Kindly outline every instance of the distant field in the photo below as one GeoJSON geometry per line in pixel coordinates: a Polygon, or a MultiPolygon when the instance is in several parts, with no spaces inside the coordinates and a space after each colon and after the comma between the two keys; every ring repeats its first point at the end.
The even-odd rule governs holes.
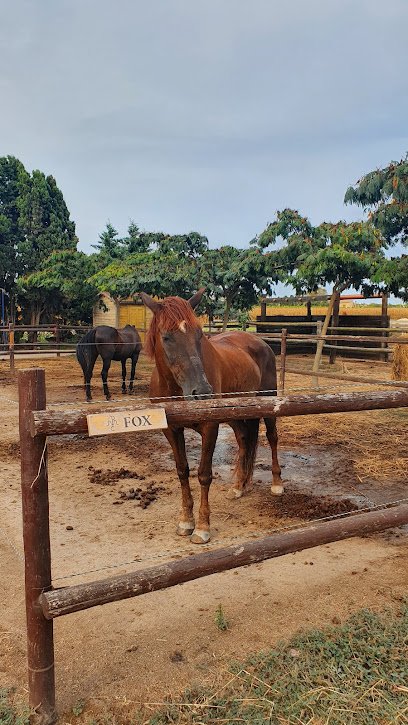
{"type": "MultiPolygon", "coordinates": [[[[381,314],[381,305],[356,305],[352,307],[341,306],[340,311],[341,315],[357,315],[361,314],[372,315],[377,315],[381,314]]],[[[306,315],[306,306],[274,306],[270,305],[267,309],[267,315],[277,315],[275,316],[306,315]]],[[[393,319],[408,318],[408,306],[389,306],[388,311],[389,316],[393,319]]],[[[327,306],[312,306],[312,315],[325,315],[327,310],[327,306]]],[[[250,315],[251,319],[256,319],[256,316],[261,314],[261,309],[258,305],[257,307],[252,308],[250,315]]]]}

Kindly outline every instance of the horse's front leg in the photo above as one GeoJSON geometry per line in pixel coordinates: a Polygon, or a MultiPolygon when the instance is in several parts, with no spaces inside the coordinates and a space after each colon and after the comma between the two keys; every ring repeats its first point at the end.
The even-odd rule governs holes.
{"type": "Polygon", "coordinates": [[[193,533],[195,525],[193,510],[193,501],[189,481],[189,468],[185,449],[184,428],[169,428],[163,431],[172,448],[178,476],[181,484],[182,500],[182,506],[180,519],[177,530],[177,533],[182,536],[187,536],[193,533]]]}
{"type": "Polygon", "coordinates": [[[110,368],[111,361],[110,359],[106,359],[104,360],[103,361],[103,366],[101,374],[103,385],[103,389],[106,399],[109,400],[111,398],[107,382],[108,374],[108,372],[110,368]]]}
{"type": "Polygon", "coordinates": [[[207,543],[210,539],[210,522],[209,491],[213,476],[212,471],[212,459],[217,439],[219,426],[211,423],[204,426],[201,432],[202,438],[202,449],[198,475],[201,491],[201,498],[199,512],[198,523],[191,538],[191,542],[199,544],[207,543]]]}
{"type": "Polygon", "coordinates": [[[131,363],[131,370],[129,388],[129,392],[130,394],[133,390],[135,375],[136,367],[140,353],[139,352],[132,354],[131,363]]]}
{"type": "MultiPolygon", "coordinates": [[[[122,365],[122,393],[125,394],[126,394],[126,359],[122,359],[121,363],[122,365]]],[[[129,385],[129,389],[130,391],[130,387],[129,385]]]]}

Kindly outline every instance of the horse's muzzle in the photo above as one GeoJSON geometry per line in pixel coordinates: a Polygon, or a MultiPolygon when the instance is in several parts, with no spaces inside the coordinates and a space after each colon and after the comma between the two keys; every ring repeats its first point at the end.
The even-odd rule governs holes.
{"type": "Polygon", "coordinates": [[[213,388],[209,383],[194,387],[188,395],[185,393],[186,399],[203,400],[210,399],[213,394],[213,388]]]}

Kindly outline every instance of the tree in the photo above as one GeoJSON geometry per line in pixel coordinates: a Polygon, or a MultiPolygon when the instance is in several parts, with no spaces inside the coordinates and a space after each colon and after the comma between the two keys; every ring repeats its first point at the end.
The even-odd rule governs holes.
{"type": "Polygon", "coordinates": [[[408,242],[408,155],[399,162],[391,162],[387,167],[370,172],[361,178],[356,185],[347,189],[344,200],[346,204],[356,204],[362,207],[365,211],[369,211],[369,219],[382,233],[389,246],[399,242],[407,246],[408,242]]]}
{"type": "Polygon", "coordinates": [[[57,317],[67,324],[87,323],[92,321],[92,307],[97,298],[98,291],[96,287],[90,280],[96,268],[95,257],[75,250],[64,250],[54,252],[43,262],[40,269],[18,279],[17,284],[19,301],[25,306],[37,309],[39,320],[45,312],[50,320],[57,317]]]}
{"type": "Polygon", "coordinates": [[[21,188],[28,176],[29,176],[21,162],[13,156],[0,157],[0,287],[4,288],[10,296],[14,293],[15,281],[19,268],[18,253],[23,237],[19,222],[20,214],[18,202],[21,192],[21,188]]]}
{"type": "Polygon", "coordinates": [[[26,274],[40,268],[42,263],[55,251],[64,249],[75,250],[78,242],[75,232],[75,223],[70,219],[70,215],[62,194],[53,176],[48,176],[36,169],[32,174],[24,177],[17,203],[19,211],[19,226],[23,237],[18,246],[19,273],[26,274]]]}
{"type": "MultiPolygon", "coordinates": [[[[163,233],[138,233],[136,226],[133,230],[133,248],[137,246],[140,238],[142,251],[117,257],[93,276],[92,281],[100,291],[106,291],[116,297],[126,298],[145,290],[150,295],[161,297],[175,295],[189,298],[197,289],[199,285],[199,262],[201,251],[208,248],[208,239],[195,232],[184,235],[167,235],[163,233]]],[[[127,248],[131,248],[130,243],[127,248]]]]}
{"type": "Polygon", "coordinates": [[[148,252],[154,247],[163,239],[165,235],[159,232],[142,232],[134,221],[132,219],[128,228],[128,235],[122,239],[123,258],[130,254],[136,254],[148,252]]]}
{"type": "Polygon", "coordinates": [[[223,330],[226,329],[232,309],[240,312],[249,310],[257,301],[261,292],[270,292],[273,274],[272,269],[266,272],[265,258],[259,248],[245,249],[240,249],[230,246],[224,246],[218,249],[205,251],[200,260],[199,267],[199,276],[200,286],[206,286],[207,312],[211,316],[218,306],[222,305],[223,315],[223,330]]]}
{"type": "Polygon", "coordinates": [[[112,260],[122,258],[122,244],[120,239],[118,236],[118,232],[108,220],[105,228],[99,236],[99,241],[92,246],[100,256],[101,263],[105,265],[109,263],[112,260]]]}
{"type": "MultiPolygon", "coordinates": [[[[263,249],[280,241],[283,245],[274,252],[273,259],[277,266],[283,266],[287,272],[282,279],[295,287],[296,293],[312,292],[320,286],[332,285],[332,292],[321,334],[326,335],[336,296],[349,287],[360,289],[370,280],[384,258],[383,249],[386,243],[380,231],[370,222],[361,222],[347,223],[342,221],[335,224],[325,222],[316,227],[312,226],[309,220],[293,210],[287,209],[277,214],[277,220],[269,225],[255,242],[263,249]]],[[[323,339],[317,346],[316,356],[313,369],[317,371],[323,347],[323,339]]]]}
{"type": "Polygon", "coordinates": [[[403,254],[401,257],[393,257],[389,259],[383,259],[378,264],[372,278],[373,283],[369,290],[371,294],[375,290],[390,293],[403,300],[408,303],[408,255],[403,254]]]}

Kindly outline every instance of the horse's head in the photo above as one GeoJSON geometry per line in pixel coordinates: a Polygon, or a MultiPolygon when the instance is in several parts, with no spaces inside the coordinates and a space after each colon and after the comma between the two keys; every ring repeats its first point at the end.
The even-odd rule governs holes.
{"type": "Polygon", "coordinates": [[[175,381],[182,390],[185,397],[192,396],[197,399],[211,394],[213,390],[207,379],[203,366],[202,347],[203,334],[200,323],[193,311],[200,301],[205,289],[201,289],[188,301],[178,297],[168,297],[159,302],[142,292],[141,297],[143,302],[153,313],[153,318],[147,335],[145,349],[150,356],[155,358],[159,371],[163,364],[170,370],[175,381]]]}

